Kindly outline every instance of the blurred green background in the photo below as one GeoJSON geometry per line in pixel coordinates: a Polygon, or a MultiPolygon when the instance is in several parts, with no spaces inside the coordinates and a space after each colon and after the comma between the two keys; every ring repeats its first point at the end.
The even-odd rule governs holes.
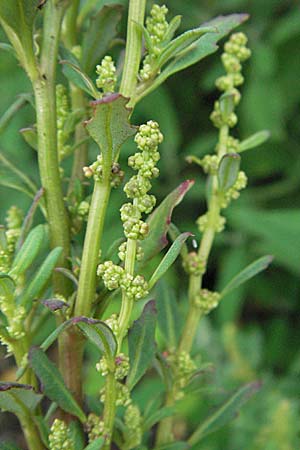
{"type": "MultiPolygon", "coordinates": [[[[242,100],[238,110],[239,122],[233,133],[242,139],[259,130],[269,129],[272,137],[265,145],[242,154],[242,167],[249,177],[249,187],[226,212],[227,224],[226,230],[216,241],[205,279],[205,288],[220,288],[245,266],[258,257],[268,253],[274,255],[274,262],[268,270],[227,296],[216,311],[200,325],[195,348],[201,349],[203,361],[211,361],[217,368],[208,380],[210,388],[181,403],[180,409],[188,417],[188,425],[178,418],[178,439],[185,435],[186,426],[195,424],[221,399],[225,391],[254,380],[262,380],[263,388],[243,409],[238,419],[229,426],[204,441],[199,449],[208,450],[294,450],[300,447],[299,433],[300,355],[299,277],[300,271],[300,154],[300,10],[298,1],[254,0],[227,0],[221,1],[173,0],[167,3],[171,16],[183,14],[181,31],[194,27],[217,15],[235,12],[246,12],[250,14],[250,20],[240,28],[247,33],[252,54],[244,69],[245,83],[242,88],[242,100]]],[[[208,118],[218,94],[214,87],[214,80],[222,71],[219,51],[193,67],[172,77],[166,84],[140,103],[134,114],[133,122],[138,124],[150,119],[158,120],[165,137],[161,150],[161,176],[154,184],[153,190],[160,200],[184,179],[193,178],[197,182],[174,214],[174,221],[182,231],[191,231],[200,237],[194,222],[205,210],[204,186],[206,181],[200,169],[185,162],[185,157],[191,153],[199,157],[213,150],[218,135],[208,118]]],[[[29,105],[18,112],[1,138],[0,149],[22,170],[38,181],[36,154],[24,142],[18,130],[34,123],[34,113],[29,105]]],[[[0,114],[4,113],[18,94],[29,91],[30,87],[22,70],[8,53],[1,51],[0,68],[0,114]]],[[[109,225],[105,238],[108,243],[121,235],[116,208],[125,200],[121,190],[113,194],[107,221],[109,225]]],[[[27,210],[31,200],[19,192],[1,186],[1,223],[10,204],[16,204],[27,210]]],[[[167,275],[168,281],[175,290],[184,310],[186,302],[186,284],[181,266],[178,262],[175,269],[167,275]]],[[[136,395],[146,402],[158,387],[150,376],[136,395]]],[[[88,376],[89,394],[96,393],[98,386],[92,371],[88,376]]],[[[123,151],[121,162],[125,166],[127,156],[135,150],[132,142],[123,151]]]]}

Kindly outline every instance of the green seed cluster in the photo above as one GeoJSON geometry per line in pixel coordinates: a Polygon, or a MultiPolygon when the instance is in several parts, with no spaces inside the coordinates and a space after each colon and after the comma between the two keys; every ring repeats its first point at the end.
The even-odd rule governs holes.
{"type": "Polygon", "coordinates": [[[26,311],[24,307],[16,304],[14,300],[11,296],[7,296],[1,295],[0,298],[0,308],[2,312],[6,317],[8,324],[6,329],[11,339],[17,340],[22,339],[25,335],[24,325],[24,321],[26,316],[26,311]]]}
{"type": "Polygon", "coordinates": [[[117,314],[112,314],[109,318],[104,321],[109,327],[113,332],[115,336],[118,336],[119,332],[119,325],[118,318],[117,314]]]}
{"type": "Polygon", "coordinates": [[[57,140],[58,156],[60,161],[67,157],[71,152],[71,146],[67,144],[67,142],[70,136],[70,132],[66,130],[65,126],[67,118],[70,113],[70,109],[69,102],[67,94],[67,90],[65,86],[59,83],[56,87],[56,100],[57,122],[57,140]]]}
{"type": "Polygon", "coordinates": [[[116,68],[111,56],[106,55],[102,60],[101,64],[96,66],[96,72],[98,76],[96,80],[96,84],[98,88],[102,90],[103,94],[114,93],[117,80],[116,73],[116,68]]]}
{"type": "Polygon", "coordinates": [[[111,261],[106,261],[98,266],[97,274],[102,278],[105,285],[108,290],[114,290],[120,288],[125,291],[128,298],[135,300],[139,300],[143,298],[148,295],[148,284],[144,277],[140,275],[133,276],[126,272],[125,269],[115,264],[111,261]]]}
{"type": "Polygon", "coordinates": [[[224,47],[224,52],[221,57],[226,74],[227,75],[219,77],[216,81],[216,87],[221,91],[232,96],[233,106],[232,111],[225,115],[222,111],[221,101],[225,101],[224,97],[215,102],[214,109],[210,117],[213,123],[217,128],[221,128],[224,124],[234,128],[237,122],[237,117],[233,110],[235,106],[237,106],[240,101],[241,95],[237,88],[239,86],[243,84],[244,80],[241,72],[242,70],[242,62],[246,61],[251,56],[251,51],[246,47],[247,41],[247,36],[243,33],[234,33],[224,47]]]}
{"type": "Polygon", "coordinates": [[[7,215],[5,220],[7,226],[3,234],[2,239],[0,243],[0,272],[7,273],[9,272],[17,243],[19,239],[21,233],[21,229],[24,217],[23,211],[15,206],[11,206],[7,212],[7,215]]]}
{"type": "Polygon", "coordinates": [[[135,448],[141,445],[142,437],[142,420],[140,411],[137,405],[131,404],[125,410],[124,420],[126,428],[126,440],[127,448],[135,448]]]}
{"type": "Polygon", "coordinates": [[[95,440],[100,437],[101,437],[105,434],[104,431],[104,423],[102,419],[94,413],[90,413],[88,416],[87,423],[86,421],[85,427],[88,434],[89,443],[93,442],[95,440]]]}
{"type": "Polygon", "coordinates": [[[69,431],[67,425],[63,421],[59,419],[55,419],[51,427],[49,437],[49,449],[52,450],[74,450],[74,446],[72,441],[69,436],[69,431]]]}
{"type": "Polygon", "coordinates": [[[226,208],[232,200],[234,200],[238,199],[240,195],[240,191],[246,187],[247,185],[247,177],[244,171],[239,171],[237,179],[234,185],[224,193],[222,195],[220,202],[221,208],[226,208]]]}
{"type": "MultiPolygon", "coordinates": [[[[93,177],[95,181],[102,181],[103,177],[103,160],[102,155],[98,155],[96,161],[89,166],[82,167],[85,177],[89,178],[93,177]]],[[[115,162],[112,165],[110,177],[110,183],[112,187],[116,188],[122,183],[124,176],[124,171],[122,171],[119,163],[115,162]]]]}
{"type": "MultiPolygon", "coordinates": [[[[122,406],[126,407],[130,405],[132,401],[130,395],[130,391],[128,387],[124,384],[118,381],[116,384],[117,397],[116,400],[116,406],[122,406]]],[[[105,388],[103,388],[100,392],[100,401],[105,404],[105,388]]]]}
{"type": "Polygon", "coordinates": [[[195,363],[192,359],[189,353],[185,351],[179,352],[171,352],[167,359],[167,360],[171,367],[173,372],[174,377],[174,381],[176,388],[174,391],[176,394],[176,401],[182,398],[184,394],[182,390],[189,382],[197,367],[195,363]]]}
{"type": "MultiPolygon", "coordinates": [[[[130,366],[129,365],[129,357],[122,353],[119,353],[115,358],[115,368],[114,375],[117,381],[118,380],[123,380],[127,375],[129,371],[130,366]]],[[[96,370],[101,373],[102,376],[106,376],[109,372],[109,368],[107,360],[105,356],[104,355],[96,365],[96,370]]]]}
{"type": "MultiPolygon", "coordinates": [[[[127,248],[127,242],[123,242],[119,247],[118,252],[119,259],[122,261],[125,261],[126,254],[127,248]]],[[[140,244],[138,242],[137,244],[136,255],[136,260],[138,261],[142,261],[144,256],[144,253],[142,248],[140,244]]]]}
{"type": "Polygon", "coordinates": [[[202,167],[204,172],[211,175],[216,175],[218,170],[219,162],[219,157],[216,155],[205,155],[199,162],[199,163],[202,167]]]}
{"type": "Polygon", "coordinates": [[[197,276],[201,275],[205,273],[206,265],[205,261],[196,253],[198,252],[191,252],[184,258],[183,263],[183,267],[187,274],[197,276]]]}
{"type": "Polygon", "coordinates": [[[166,17],[168,10],[165,5],[161,6],[154,4],[151,9],[150,14],[146,19],[146,28],[149,34],[150,40],[149,48],[147,48],[148,53],[145,58],[143,62],[143,66],[140,72],[140,77],[143,81],[147,81],[155,75],[155,71],[156,63],[162,51],[162,44],[164,41],[167,30],[169,25],[166,19],[166,17]]]}
{"type": "Polygon", "coordinates": [[[206,214],[202,215],[198,218],[196,222],[198,226],[200,232],[204,232],[207,228],[208,227],[213,227],[214,231],[217,233],[219,233],[223,231],[225,226],[226,220],[225,218],[219,215],[218,220],[214,220],[214,221],[210,219],[210,214],[208,211],[206,214]]]}
{"type": "Polygon", "coordinates": [[[195,305],[201,310],[201,314],[205,315],[210,313],[211,311],[217,307],[220,301],[220,294],[217,292],[213,292],[206,289],[201,289],[198,295],[196,296],[195,301],[195,305]]]}

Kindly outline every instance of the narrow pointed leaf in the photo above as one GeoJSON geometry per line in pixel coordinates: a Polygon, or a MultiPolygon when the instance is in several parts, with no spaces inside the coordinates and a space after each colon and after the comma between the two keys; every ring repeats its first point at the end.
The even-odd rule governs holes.
{"type": "Polygon", "coordinates": [[[24,128],[20,129],[20,132],[23,138],[28,145],[36,151],[38,151],[38,141],[37,132],[35,128],[31,127],[26,127],[28,128],[24,128]]]}
{"type": "Polygon", "coordinates": [[[78,328],[82,331],[84,335],[102,351],[108,358],[113,359],[116,353],[117,345],[115,337],[113,333],[109,327],[103,322],[94,319],[90,319],[82,317],[78,317],[78,324],[75,317],[75,319],[73,319],[73,323],[77,323],[78,328]]]}
{"type": "Polygon", "coordinates": [[[149,234],[140,244],[143,250],[144,256],[143,263],[149,260],[163,249],[168,243],[166,235],[170,226],[173,209],[180,203],[186,194],[193,185],[195,181],[191,180],[186,180],[170,193],[152,213],[147,221],[149,228],[149,234]]]}
{"type": "Polygon", "coordinates": [[[155,303],[153,300],[148,302],[145,306],[141,316],[133,325],[129,332],[128,340],[130,364],[130,370],[126,382],[131,391],[144,374],[151,364],[153,360],[155,352],[155,338],[156,312],[155,303]]]}
{"type": "Polygon", "coordinates": [[[175,33],[179,27],[181,23],[182,17],[181,15],[178,15],[174,17],[173,18],[170,22],[167,30],[164,36],[164,42],[169,42],[174,37],[175,33]]]}
{"type": "Polygon", "coordinates": [[[100,437],[91,442],[89,445],[84,448],[84,450],[98,450],[102,449],[105,443],[105,439],[101,437],[100,437]]]}
{"type": "Polygon", "coordinates": [[[145,418],[142,426],[144,432],[151,429],[155,424],[159,422],[163,419],[170,416],[174,415],[174,413],[175,407],[162,407],[164,408],[160,408],[152,413],[152,414],[145,418]]]}
{"type": "Polygon", "coordinates": [[[90,21],[90,24],[83,36],[82,51],[82,66],[87,73],[90,73],[95,70],[97,64],[100,64],[101,59],[106,53],[110,43],[117,34],[117,26],[121,20],[123,8],[121,5],[116,4],[114,5],[106,5],[93,16],[90,21]]]}
{"type": "Polygon", "coordinates": [[[227,294],[259,273],[266,269],[273,260],[273,256],[267,255],[260,258],[249,265],[244,269],[229,282],[221,292],[221,296],[223,297],[227,294]]]}
{"type": "Polygon", "coordinates": [[[0,273],[0,294],[8,297],[13,295],[15,288],[15,283],[13,279],[8,275],[6,274],[0,273]]]}
{"type": "Polygon", "coordinates": [[[8,411],[13,413],[19,416],[28,416],[28,414],[32,413],[41,400],[43,396],[39,394],[34,391],[32,386],[28,385],[21,384],[15,383],[6,383],[0,382],[0,409],[3,411],[8,411]]]}
{"type": "Polygon", "coordinates": [[[158,325],[161,332],[164,338],[167,348],[176,348],[178,342],[178,338],[180,331],[180,316],[177,302],[175,293],[162,279],[158,284],[156,288],[157,305],[158,315],[158,325]]]}
{"type": "Polygon", "coordinates": [[[45,229],[44,225],[39,225],[30,232],[25,241],[23,245],[17,254],[12,264],[10,274],[17,275],[24,273],[34,261],[39,252],[41,247],[44,242],[46,236],[45,229]]]}
{"type": "Polygon", "coordinates": [[[33,300],[41,296],[48,283],[51,278],[54,269],[62,253],[62,247],[57,247],[51,251],[45,260],[42,264],[40,268],[34,276],[32,280],[29,284],[21,298],[21,303],[28,312],[31,308],[33,300]]]}
{"type": "MultiPolygon", "coordinates": [[[[7,126],[10,122],[15,116],[18,111],[25,105],[27,101],[26,97],[23,95],[17,97],[17,98],[14,102],[5,112],[1,117],[0,120],[0,134],[4,132],[7,126]]],[[[13,47],[12,47],[7,44],[7,45],[13,49],[13,47]]]]}
{"type": "Polygon", "coordinates": [[[51,362],[43,351],[37,347],[32,347],[29,353],[29,363],[42,384],[44,394],[51,400],[56,403],[65,411],[79,418],[81,422],[85,422],[86,418],[84,413],[77,403],[69,390],[68,390],[60,373],[56,366],[51,362]]]}
{"type": "Polygon", "coordinates": [[[188,237],[192,236],[191,232],[186,232],[178,236],[171,246],[170,248],[164,257],[151,277],[149,284],[150,290],[165,273],[171,266],[177,258],[180,253],[182,247],[188,237]]]}
{"type": "Polygon", "coordinates": [[[43,197],[45,192],[44,188],[40,188],[36,194],[30,207],[24,219],[22,226],[20,237],[17,243],[16,250],[16,251],[20,251],[19,250],[23,244],[27,236],[30,231],[33,221],[35,213],[39,205],[41,209],[41,210],[45,217],[46,217],[45,204],[43,197]]]}
{"type": "Polygon", "coordinates": [[[225,16],[220,16],[202,25],[204,27],[215,27],[217,31],[214,33],[209,33],[201,37],[192,44],[176,58],[170,61],[150,86],[142,93],[141,98],[149,93],[156,88],[172,75],[198,62],[207,56],[217,51],[218,47],[216,43],[248,18],[248,14],[232,14],[225,16]]]}
{"type": "Polygon", "coordinates": [[[86,122],[86,128],[89,134],[98,145],[102,153],[104,161],[104,165],[108,166],[109,172],[111,169],[111,164],[118,156],[121,147],[130,136],[134,135],[136,131],[136,127],[130,125],[129,120],[131,109],[126,107],[128,99],[117,93],[106,96],[99,100],[92,102],[94,113],[92,119],[86,122]]]}
{"type": "Polygon", "coordinates": [[[99,97],[99,93],[94,85],[93,81],[89,77],[80,67],[73,62],[68,60],[61,60],[60,62],[63,66],[63,72],[67,79],[76,86],[87,93],[95,99],[99,97]]]}
{"type": "Polygon", "coordinates": [[[189,444],[194,445],[201,441],[204,437],[222,427],[235,418],[240,409],[246,401],[260,389],[261,383],[256,382],[245,385],[241,388],[227,401],[211,416],[202,423],[192,435],[188,440],[189,444]]]}
{"type": "Polygon", "coordinates": [[[225,192],[233,186],[237,179],[239,171],[241,157],[236,153],[231,153],[224,155],[220,162],[218,169],[218,183],[220,191],[225,192]]]}
{"type": "Polygon", "coordinates": [[[267,130],[263,130],[261,131],[256,133],[250,136],[246,139],[240,142],[239,151],[240,153],[245,151],[256,147],[263,144],[265,142],[270,138],[270,132],[267,130]]]}
{"type": "MultiPolygon", "coordinates": [[[[25,171],[21,170],[17,167],[9,160],[5,157],[3,153],[0,153],[0,163],[13,174],[17,176],[26,186],[31,192],[28,196],[34,196],[38,188],[24,172],[25,171]]],[[[1,179],[1,184],[3,184],[3,176],[1,176],[0,181],[1,179]]]]}

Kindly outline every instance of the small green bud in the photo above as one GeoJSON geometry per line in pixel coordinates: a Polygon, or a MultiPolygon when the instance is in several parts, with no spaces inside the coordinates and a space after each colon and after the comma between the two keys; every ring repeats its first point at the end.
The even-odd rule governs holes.
{"type": "Polygon", "coordinates": [[[137,205],[137,206],[141,213],[144,213],[149,214],[153,209],[156,203],[156,199],[154,195],[150,195],[146,194],[143,196],[138,198],[137,205]]]}
{"type": "Polygon", "coordinates": [[[197,276],[204,274],[206,269],[206,262],[195,252],[189,252],[183,261],[183,267],[187,274],[197,276]]]}
{"type": "Polygon", "coordinates": [[[51,427],[49,437],[49,449],[52,450],[74,450],[74,446],[72,441],[69,436],[69,431],[67,426],[63,421],[59,419],[55,419],[51,427]]]}
{"type": "Polygon", "coordinates": [[[119,288],[121,280],[124,274],[124,269],[121,267],[116,265],[111,261],[105,261],[104,263],[99,265],[97,271],[97,275],[102,277],[104,283],[106,288],[109,290],[114,290],[119,288]]]}
{"type": "Polygon", "coordinates": [[[102,90],[104,94],[109,93],[114,93],[115,87],[117,80],[116,73],[116,69],[113,61],[111,56],[105,56],[102,60],[100,65],[96,65],[96,72],[99,76],[96,80],[96,84],[98,88],[102,90]]]}
{"type": "MultiPolygon", "coordinates": [[[[116,386],[117,394],[116,403],[115,401],[116,406],[122,406],[126,407],[130,405],[132,401],[130,397],[130,393],[129,388],[125,385],[119,382],[118,381],[116,386]]],[[[105,404],[105,389],[103,388],[100,392],[100,401],[105,404]]]]}
{"type": "Polygon", "coordinates": [[[22,210],[16,206],[11,206],[7,212],[6,221],[7,227],[9,230],[14,229],[20,229],[22,226],[23,221],[24,217],[24,214],[22,210]]]}
{"type": "Polygon", "coordinates": [[[217,292],[213,292],[206,289],[201,289],[198,295],[196,296],[195,301],[195,306],[196,306],[201,310],[201,314],[205,315],[211,312],[211,310],[212,310],[217,307],[219,303],[221,298],[219,293],[217,292]]]}
{"type": "Polygon", "coordinates": [[[206,213],[198,218],[196,222],[198,226],[200,232],[204,232],[209,226],[213,228],[215,232],[221,232],[225,229],[224,228],[226,222],[226,220],[223,216],[218,216],[218,220],[211,223],[212,221],[210,220],[209,213],[206,213]]]}
{"type": "Polygon", "coordinates": [[[163,140],[163,136],[160,131],[158,123],[154,121],[150,120],[145,124],[140,126],[138,132],[135,137],[135,141],[138,147],[142,151],[146,151],[150,152],[152,151],[156,151],[158,146],[163,140]]]}
{"type": "Polygon", "coordinates": [[[119,327],[118,316],[115,314],[111,314],[113,315],[104,321],[109,327],[113,332],[116,335],[114,336],[118,336],[119,332],[119,327]]]}
{"type": "Polygon", "coordinates": [[[151,184],[149,180],[138,175],[135,175],[127,182],[124,188],[124,192],[125,192],[128,198],[132,198],[132,199],[143,196],[151,189],[151,184]]]}
{"type": "Polygon", "coordinates": [[[101,437],[105,435],[104,430],[104,423],[102,419],[95,414],[91,412],[88,416],[88,419],[85,425],[86,430],[88,434],[89,442],[90,443],[97,439],[97,438],[101,437]]]}
{"type": "Polygon", "coordinates": [[[121,380],[125,378],[128,374],[130,366],[129,363],[129,357],[124,354],[125,353],[121,353],[116,356],[115,361],[115,376],[116,380],[121,380]]]}
{"type": "Polygon", "coordinates": [[[90,204],[86,201],[82,201],[78,206],[77,211],[78,215],[84,218],[87,218],[89,211],[90,204]]]}
{"type": "MultiPolygon", "coordinates": [[[[126,254],[127,242],[123,242],[119,247],[119,250],[118,255],[121,261],[125,261],[126,254]]],[[[141,261],[143,259],[144,255],[143,249],[139,243],[137,243],[136,256],[137,261],[141,261]]]]}

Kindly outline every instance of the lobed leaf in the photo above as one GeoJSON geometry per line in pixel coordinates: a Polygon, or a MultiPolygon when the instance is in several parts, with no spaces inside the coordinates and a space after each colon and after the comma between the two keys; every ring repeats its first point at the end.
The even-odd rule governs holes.
{"type": "Polygon", "coordinates": [[[266,269],[273,260],[273,256],[267,255],[260,258],[254,262],[249,265],[244,269],[229,282],[221,292],[221,296],[223,297],[259,273],[266,269]]]}
{"type": "Polygon", "coordinates": [[[241,388],[228,400],[211,416],[202,423],[196,430],[188,440],[189,444],[194,445],[201,441],[204,437],[222,427],[235,418],[237,413],[246,401],[260,389],[262,383],[256,382],[245,385],[241,388]]]}
{"type": "Polygon", "coordinates": [[[155,353],[155,337],[156,313],[155,302],[152,300],[146,304],[142,313],[139,319],[135,321],[129,332],[128,339],[130,366],[130,370],[126,382],[126,383],[131,391],[144,374],[151,364],[155,353]]]}
{"type": "Polygon", "coordinates": [[[32,347],[29,352],[28,358],[29,360],[29,364],[39,379],[42,384],[44,394],[51,400],[56,403],[65,411],[79,418],[81,422],[85,422],[86,420],[85,414],[77,403],[65,384],[61,374],[53,362],[52,363],[40,347],[32,347]]]}
{"type": "Polygon", "coordinates": [[[149,217],[147,221],[149,228],[149,234],[140,244],[143,250],[144,256],[143,262],[146,262],[162,250],[168,243],[166,235],[171,222],[171,218],[173,210],[182,200],[191,187],[193,186],[194,182],[193,180],[187,180],[182,183],[165,198],[149,217]]]}

